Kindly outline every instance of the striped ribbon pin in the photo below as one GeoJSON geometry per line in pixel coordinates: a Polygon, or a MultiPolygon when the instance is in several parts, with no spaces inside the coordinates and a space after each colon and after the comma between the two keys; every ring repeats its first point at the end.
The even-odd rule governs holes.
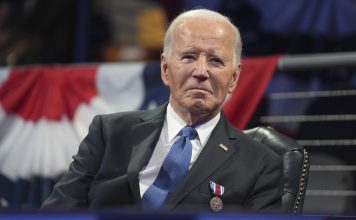
{"type": "Polygon", "coordinates": [[[217,212],[221,211],[223,207],[223,203],[221,198],[219,197],[222,196],[224,193],[224,187],[221,185],[214,183],[216,182],[210,181],[210,187],[212,191],[215,196],[210,201],[210,205],[211,209],[215,212],[217,212]]]}

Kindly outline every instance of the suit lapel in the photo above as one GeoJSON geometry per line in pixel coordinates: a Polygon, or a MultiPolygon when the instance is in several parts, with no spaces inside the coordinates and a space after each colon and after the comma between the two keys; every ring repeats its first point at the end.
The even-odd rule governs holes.
{"type": "Polygon", "coordinates": [[[133,127],[133,146],[132,150],[131,157],[128,167],[128,179],[130,187],[134,195],[135,201],[139,204],[141,203],[141,199],[140,195],[138,174],[141,170],[145,163],[147,159],[149,159],[157,142],[162,129],[165,115],[166,104],[156,110],[145,113],[141,118],[143,122],[133,127]]]}
{"type": "Polygon", "coordinates": [[[236,139],[236,138],[233,132],[232,133],[223,114],[219,122],[216,127],[213,131],[206,145],[190,170],[187,174],[182,183],[178,186],[176,190],[172,195],[167,202],[167,206],[168,210],[172,209],[185,197],[196,187],[203,181],[207,178],[221,165],[236,151],[235,147],[230,144],[232,139],[236,139]],[[228,148],[227,152],[218,145],[222,144],[228,148]]]}

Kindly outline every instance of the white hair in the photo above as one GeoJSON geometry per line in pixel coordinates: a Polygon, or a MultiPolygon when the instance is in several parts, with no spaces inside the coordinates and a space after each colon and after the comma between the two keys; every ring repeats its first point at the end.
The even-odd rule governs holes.
{"type": "Polygon", "coordinates": [[[206,9],[194,9],[182,13],[175,18],[171,23],[168,28],[165,35],[163,51],[163,55],[168,56],[170,55],[172,48],[172,35],[177,25],[178,24],[183,22],[187,20],[204,20],[217,21],[221,21],[225,22],[231,26],[235,35],[235,46],[234,44],[235,49],[234,51],[235,65],[240,63],[242,48],[242,43],[240,33],[237,27],[231,22],[229,18],[217,12],[206,9]]]}

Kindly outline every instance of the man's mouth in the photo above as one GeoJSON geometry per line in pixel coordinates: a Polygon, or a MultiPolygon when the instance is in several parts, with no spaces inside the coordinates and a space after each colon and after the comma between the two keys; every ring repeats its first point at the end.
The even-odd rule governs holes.
{"type": "Polygon", "coordinates": [[[193,87],[186,90],[188,91],[197,92],[210,93],[211,95],[211,91],[205,88],[197,87],[193,87]]]}

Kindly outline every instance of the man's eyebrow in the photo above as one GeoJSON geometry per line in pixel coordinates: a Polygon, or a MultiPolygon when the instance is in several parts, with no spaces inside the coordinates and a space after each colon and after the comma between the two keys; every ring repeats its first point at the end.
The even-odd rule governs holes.
{"type": "MultiPolygon", "coordinates": [[[[224,52],[222,50],[214,48],[211,48],[207,50],[207,56],[213,57],[217,57],[223,59],[227,58],[226,57],[224,54],[224,52]]],[[[202,52],[203,51],[198,48],[189,47],[185,48],[182,48],[179,54],[194,54],[202,52]]]]}
{"type": "Polygon", "coordinates": [[[215,51],[208,51],[208,55],[210,56],[217,57],[223,59],[225,59],[225,56],[223,52],[222,51],[218,51],[214,50],[215,51]]]}
{"type": "Polygon", "coordinates": [[[183,48],[181,52],[182,53],[196,53],[197,51],[197,49],[189,47],[190,48],[183,48]]]}

